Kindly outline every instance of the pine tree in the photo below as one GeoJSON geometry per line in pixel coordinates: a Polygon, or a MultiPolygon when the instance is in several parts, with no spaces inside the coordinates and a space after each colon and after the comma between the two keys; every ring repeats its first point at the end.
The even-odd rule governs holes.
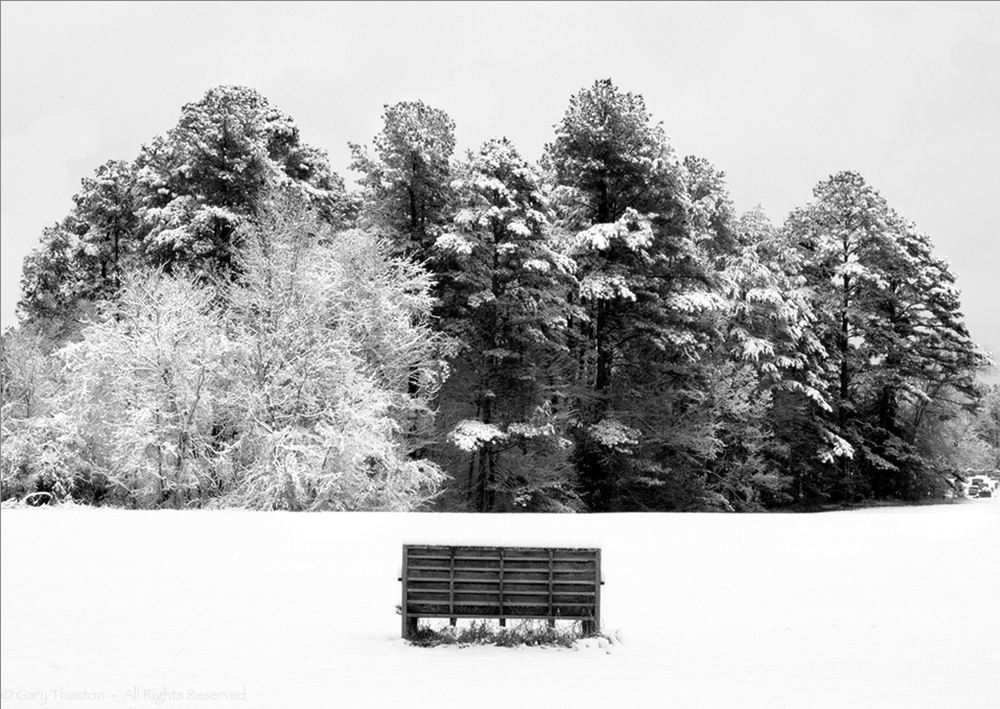
{"type": "Polygon", "coordinates": [[[733,381],[741,383],[727,398],[712,397],[723,410],[720,425],[720,453],[708,463],[711,472],[709,488],[719,490],[733,506],[746,508],[783,501],[800,494],[804,468],[792,462],[802,456],[797,447],[804,429],[810,431],[809,447],[822,436],[816,425],[816,412],[829,411],[822,372],[827,353],[813,331],[816,318],[795,250],[788,250],[763,212],[757,207],[733,221],[729,227],[737,246],[722,257],[723,266],[719,273],[720,293],[726,300],[726,308],[718,313],[722,343],[708,360],[708,366],[729,372],[733,381]]]}
{"type": "Polygon", "coordinates": [[[240,246],[240,227],[254,222],[261,210],[261,201],[277,187],[293,190],[314,207],[324,223],[340,227],[350,224],[354,207],[346,195],[342,180],[330,171],[325,153],[302,142],[293,120],[270,105],[259,93],[245,87],[223,86],[210,90],[201,101],[184,106],[177,126],[144,146],[134,163],[113,160],[98,168],[93,177],[84,179],[70,216],[44,231],[41,244],[25,261],[22,280],[24,296],[18,307],[28,322],[45,322],[60,342],[72,338],[93,311],[94,303],[116,295],[123,270],[160,266],[168,272],[192,270],[198,277],[231,276],[240,246]]]}
{"type": "Polygon", "coordinates": [[[427,258],[448,217],[446,212],[451,174],[450,160],[455,148],[455,124],[444,111],[430,107],[418,100],[385,107],[382,130],[374,139],[374,157],[362,145],[351,143],[352,162],[351,169],[361,173],[360,183],[365,190],[363,217],[364,223],[390,232],[397,241],[399,250],[422,261],[427,258]]]}
{"type": "Polygon", "coordinates": [[[184,105],[178,125],[143,148],[136,164],[143,197],[139,213],[145,228],[143,246],[150,264],[168,269],[192,268],[204,273],[231,274],[240,247],[239,226],[251,222],[261,209],[261,202],[273,186],[291,186],[316,205],[326,220],[342,227],[350,209],[341,179],[330,171],[325,153],[302,143],[295,122],[251,88],[224,85],[210,90],[201,101],[184,105]]]}
{"type": "Polygon", "coordinates": [[[494,509],[498,487],[523,500],[540,495],[542,486],[558,487],[559,477],[551,468],[560,464],[548,459],[542,467],[531,460],[560,451],[552,406],[566,393],[558,369],[565,356],[565,331],[570,309],[564,295],[569,287],[574,264],[552,247],[549,211],[537,173],[506,138],[487,141],[458,168],[455,186],[458,207],[451,229],[436,240],[434,261],[441,276],[444,301],[441,311],[445,329],[463,345],[453,365],[455,383],[449,387],[451,405],[472,415],[456,423],[450,438],[469,453],[469,502],[480,511],[494,509]],[[551,469],[548,475],[538,475],[539,468],[551,469]]]}
{"type": "Polygon", "coordinates": [[[556,140],[547,147],[543,163],[554,184],[554,200],[565,235],[562,248],[577,264],[578,287],[569,295],[582,314],[570,325],[570,345],[574,358],[578,421],[574,457],[590,508],[603,511],[619,506],[627,479],[653,480],[664,468],[656,459],[663,444],[661,423],[642,422],[645,412],[687,387],[682,368],[700,355],[713,335],[704,314],[722,305],[710,286],[707,250],[699,247],[692,227],[685,172],[668,143],[661,125],[653,124],[641,96],[622,92],[609,80],[602,80],[572,97],[564,118],[556,127],[556,140]],[[638,451],[639,425],[644,429],[644,452],[638,451]]]}
{"type": "Polygon", "coordinates": [[[827,398],[833,405],[832,438],[841,476],[841,494],[910,497],[921,493],[920,472],[925,463],[914,449],[915,418],[923,406],[952,390],[975,399],[974,375],[983,360],[962,322],[958,294],[946,263],[933,255],[930,239],[896,214],[880,194],[855,173],[842,172],[819,184],[814,191],[815,202],[792,213],[784,226],[790,240],[802,256],[803,272],[813,290],[820,338],[830,356],[826,373],[827,398]]]}

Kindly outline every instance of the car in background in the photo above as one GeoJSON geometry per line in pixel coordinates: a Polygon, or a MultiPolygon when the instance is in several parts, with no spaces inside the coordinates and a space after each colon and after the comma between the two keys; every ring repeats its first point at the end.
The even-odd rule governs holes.
{"type": "Polygon", "coordinates": [[[969,478],[966,490],[966,496],[970,498],[989,498],[993,497],[997,487],[997,482],[990,477],[985,475],[976,475],[969,478]]]}

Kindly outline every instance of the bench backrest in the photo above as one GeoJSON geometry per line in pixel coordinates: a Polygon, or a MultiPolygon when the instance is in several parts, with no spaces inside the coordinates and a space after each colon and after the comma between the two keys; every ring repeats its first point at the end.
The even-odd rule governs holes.
{"type": "Polygon", "coordinates": [[[599,627],[601,571],[600,549],[559,548],[403,545],[402,594],[403,637],[414,629],[418,617],[479,618],[542,618],[552,620],[583,620],[591,627],[599,627]]]}

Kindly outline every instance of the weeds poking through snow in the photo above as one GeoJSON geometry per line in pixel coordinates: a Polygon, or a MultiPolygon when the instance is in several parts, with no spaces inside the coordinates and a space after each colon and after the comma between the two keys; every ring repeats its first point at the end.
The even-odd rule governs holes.
{"type": "Polygon", "coordinates": [[[478,621],[474,620],[467,625],[459,626],[446,626],[436,629],[422,624],[409,640],[410,644],[422,647],[431,647],[454,644],[463,647],[473,645],[495,645],[501,647],[529,646],[574,648],[578,641],[589,639],[604,640],[603,645],[620,643],[620,632],[610,636],[599,634],[584,634],[581,623],[551,626],[546,621],[526,620],[509,627],[502,627],[494,621],[478,621]]]}

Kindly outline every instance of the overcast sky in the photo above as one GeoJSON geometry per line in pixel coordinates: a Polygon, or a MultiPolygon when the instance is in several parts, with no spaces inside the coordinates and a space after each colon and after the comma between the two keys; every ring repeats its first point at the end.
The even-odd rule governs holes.
{"type": "Polygon", "coordinates": [[[240,84],[253,87],[295,119],[306,142],[328,150],[333,168],[349,180],[347,141],[369,143],[380,127],[383,105],[416,98],[445,111],[456,121],[459,149],[473,148],[491,137],[508,136],[530,160],[539,158],[572,94],[601,78],[611,78],[622,90],[642,94],[654,119],[662,121],[678,154],[704,156],[725,173],[738,211],[760,204],[778,225],[794,206],[807,202],[816,183],[843,169],[859,171],[897,211],[931,235],[938,253],[949,259],[963,294],[964,313],[974,339],[990,352],[1000,352],[1000,2],[724,3],[689,2],[366,3],[72,3],[2,2],[2,16],[2,228],[2,328],[14,325],[22,260],[38,242],[43,227],[67,215],[81,179],[109,159],[135,159],[142,144],[174,126],[183,104],[199,100],[213,85],[240,84]]]}

